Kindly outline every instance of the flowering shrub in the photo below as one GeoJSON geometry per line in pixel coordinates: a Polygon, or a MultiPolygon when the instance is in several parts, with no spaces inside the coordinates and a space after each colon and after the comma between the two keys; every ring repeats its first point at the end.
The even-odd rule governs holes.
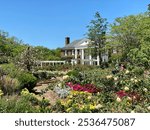
{"type": "Polygon", "coordinates": [[[100,92],[100,89],[96,88],[93,84],[88,84],[82,85],[78,84],[74,84],[70,82],[66,83],[66,85],[67,85],[73,90],[78,91],[82,91],[92,93],[100,92]]]}
{"type": "Polygon", "coordinates": [[[80,71],[78,76],[75,76],[71,75],[67,81],[66,85],[70,87],[73,91],[71,91],[67,97],[62,100],[61,100],[56,104],[55,108],[60,108],[58,109],[52,110],[55,112],[150,112],[149,108],[150,104],[149,105],[150,85],[150,78],[145,78],[141,71],[138,75],[134,74],[138,72],[133,69],[125,69],[113,75],[107,70],[103,70],[93,69],[95,70],[81,71],[80,71]],[[101,107],[101,110],[96,108],[101,107]],[[90,96],[87,94],[91,94],[90,96]]]}
{"type": "Polygon", "coordinates": [[[53,107],[53,112],[65,112],[69,113],[76,112],[98,112],[102,107],[103,109],[103,105],[102,105],[99,100],[95,100],[97,99],[95,95],[94,97],[91,93],[85,92],[71,91],[71,93],[66,97],[68,98],[58,101],[57,104],[53,107]],[[58,108],[56,109],[54,109],[54,108],[58,108]]]}

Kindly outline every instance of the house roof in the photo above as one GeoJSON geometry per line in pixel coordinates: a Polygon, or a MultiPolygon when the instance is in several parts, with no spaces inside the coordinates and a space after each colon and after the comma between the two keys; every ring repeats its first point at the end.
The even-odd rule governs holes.
{"type": "Polygon", "coordinates": [[[85,43],[89,41],[89,39],[85,38],[77,40],[76,40],[67,45],[64,45],[66,46],[62,48],[63,50],[68,49],[73,49],[78,48],[87,47],[88,43],[87,44],[85,43]]]}

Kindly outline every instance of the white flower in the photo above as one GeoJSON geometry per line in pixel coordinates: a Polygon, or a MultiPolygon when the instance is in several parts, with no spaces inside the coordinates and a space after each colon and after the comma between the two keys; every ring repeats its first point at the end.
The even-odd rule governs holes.
{"type": "Polygon", "coordinates": [[[129,87],[125,87],[124,89],[125,91],[129,91],[129,87]]]}
{"type": "Polygon", "coordinates": [[[88,96],[89,101],[91,98],[91,96],[88,96]]]}
{"type": "Polygon", "coordinates": [[[114,80],[117,81],[119,79],[116,77],[114,77],[114,80]]]}
{"type": "Polygon", "coordinates": [[[131,97],[127,97],[128,102],[129,101],[132,101],[132,98],[131,97]]]}
{"type": "Polygon", "coordinates": [[[67,76],[66,74],[64,77],[63,75],[63,80],[65,80],[69,78],[68,74],[67,76]]]}
{"type": "Polygon", "coordinates": [[[70,94],[69,98],[73,98],[72,94],[71,96],[70,94]]]}
{"type": "Polygon", "coordinates": [[[131,81],[134,81],[134,78],[131,78],[131,81]]]}
{"type": "Polygon", "coordinates": [[[150,112],[150,106],[149,106],[147,108],[150,112]]]}
{"type": "Polygon", "coordinates": [[[135,113],[134,109],[133,111],[132,109],[131,113],[135,113]]]}
{"type": "Polygon", "coordinates": [[[126,69],[125,74],[127,74],[131,71],[127,70],[126,69]]]}
{"type": "Polygon", "coordinates": [[[116,101],[119,102],[123,101],[120,99],[122,98],[117,97],[116,101]]]}
{"type": "Polygon", "coordinates": [[[62,85],[62,83],[60,83],[56,86],[61,87],[62,85]]]}
{"type": "Polygon", "coordinates": [[[136,83],[139,81],[136,79],[133,81],[136,83]]]}
{"type": "Polygon", "coordinates": [[[99,109],[103,107],[101,104],[99,104],[94,108],[99,109]]]}
{"type": "Polygon", "coordinates": [[[144,92],[148,92],[148,89],[146,88],[143,89],[144,92]]]}
{"type": "Polygon", "coordinates": [[[98,92],[97,95],[100,95],[100,92],[98,92]]]}
{"type": "Polygon", "coordinates": [[[136,99],[136,96],[133,96],[133,99],[136,99]]]}

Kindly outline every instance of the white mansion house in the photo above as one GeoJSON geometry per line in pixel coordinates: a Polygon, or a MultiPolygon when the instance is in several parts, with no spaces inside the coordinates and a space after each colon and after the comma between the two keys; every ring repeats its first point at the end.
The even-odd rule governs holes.
{"type": "MultiPolygon", "coordinates": [[[[87,50],[90,40],[86,38],[81,39],[77,40],[74,41],[70,43],[70,38],[68,37],[66,37],[65,42],[65,47],[61,48],[62,52],[62,58],[66,59],[70,59],[67,61],[72,63],[70,64],[81,64],[85,65],[83,64],[90,65],[99,65],[99,58],[100,60],[99,56],[93,57],[92,56],[92,55],[87,52],[89,50],[87,50]]],[[[102,61],[103,62],[107,62],[108,60],[108,54],[106,51],[106,53],[101,55],[102,61]]]]}

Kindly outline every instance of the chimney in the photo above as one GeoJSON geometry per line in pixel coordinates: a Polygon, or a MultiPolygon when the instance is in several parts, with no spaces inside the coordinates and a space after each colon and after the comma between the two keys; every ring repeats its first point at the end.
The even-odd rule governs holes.
{"type": "Polygon", "coordinates": [[[65,40],[65,45],[71,44],[70,43],[70,37],[66,37],[65,40]]]}

